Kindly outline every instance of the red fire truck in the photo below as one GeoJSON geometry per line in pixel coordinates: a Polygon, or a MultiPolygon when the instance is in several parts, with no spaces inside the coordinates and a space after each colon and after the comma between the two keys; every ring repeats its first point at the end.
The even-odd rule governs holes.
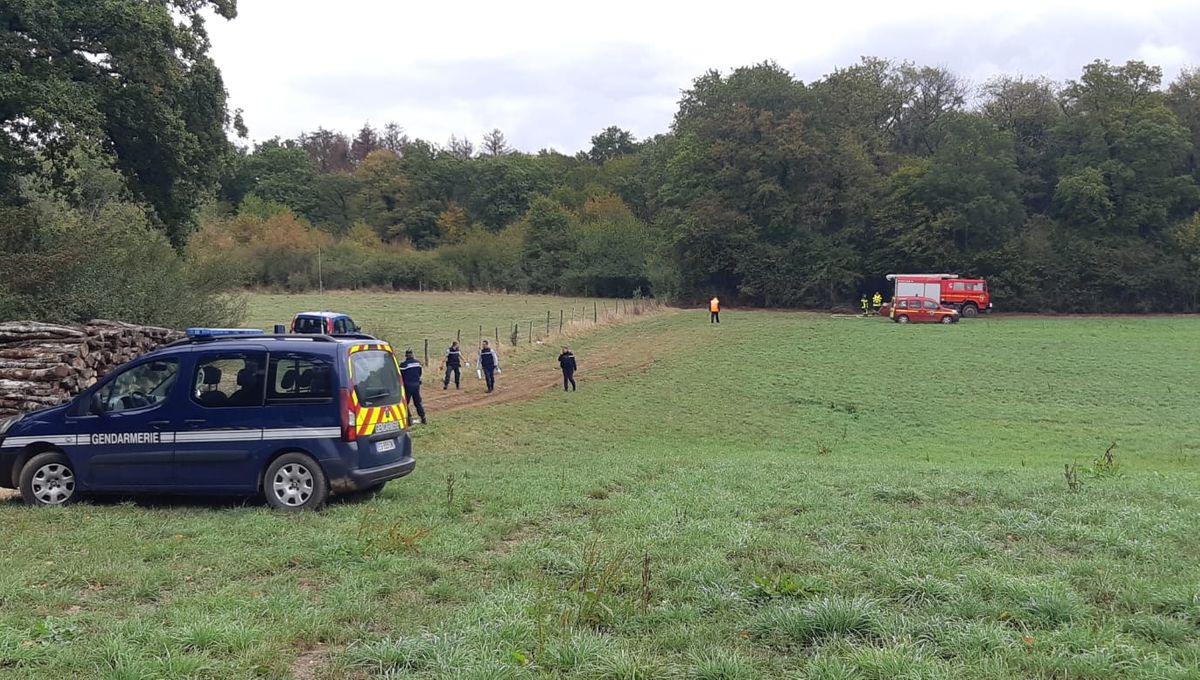
{"type": "MultiPolygon", "coordinates": [[[[930,298],[944,305],[957,309],[964,318],[975,318],[981,311],[991,311],[992,305],[986,280],[961,278],[958,274],[889,274],[886,278],[894,283],[893,298],[897,297],[914,296],[930,298]]],[[[886,307],[881,310],[881,314],[887,315],[889,311],[886,307]]]]}

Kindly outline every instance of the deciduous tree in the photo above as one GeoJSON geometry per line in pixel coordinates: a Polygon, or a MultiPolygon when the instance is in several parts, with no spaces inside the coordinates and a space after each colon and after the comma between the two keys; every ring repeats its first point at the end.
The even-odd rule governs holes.
{"type": "Polygon", "coordinates": [[[638,145],[634,136],[630,132],[615,126],[611,126],[591,138],[592,147],[587,154],[588,159],[596,163],[601,163],[637,152],[638,145]]]}
{"type": "Polygon", "coordinates": [[[495,157],[505,155],[512,151],[503,132],[497,128],[485,134],[481,146],[481,153],[485,155],[495,157]]]}
{"type": "Polygon", "coordinates": [[[0,184],[0,189],[10,202],[16,198],[13,180],[19,173],[48,169],[60,187],[70,182],[67,178],[74,151],[84,145],[113,156],[116,166],[135,195],[150,205],[152,220],[163,228],[174,244],[181,245],[192,225],[195,207],[216,184],[231,148],[226,136],[227,125],[245,134],[238,113],[230,114],[221,74],[210,57],[205,22],[209,12],[229,20],[236,16],[236,0],[111,0],[103,2],[45,2],[41,0],[11,0],[0,5],[0,93],[0,184]]]}

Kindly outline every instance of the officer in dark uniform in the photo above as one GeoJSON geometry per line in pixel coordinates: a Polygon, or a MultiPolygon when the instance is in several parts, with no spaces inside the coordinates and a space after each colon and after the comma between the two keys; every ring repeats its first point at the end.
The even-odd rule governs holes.
{"type": "Polygon", "coordinates": [[[498,356],[495,351],[490,345],[489,340],[483,340],[481,349],[479,355],[479,366],[486,380],[487,389],[487,393],[493,392],[495,387],[495,374],[499,369],[499,363],[498,356]]]}
{"type": "Polygon", "coordinates": [[[445,372],[443,383],[443,390],[447,389],[450,381],[452,373],[456,389],[460,388],[462,356],[458,341],[453,341],[451,346],[447,350],[443,363],[443,367],[445,372]]]}
{"type": "Polygon", "coordinates": [[[576,358],[568,347],[564,346],[558,359],[563,375],[564,392],[568,389],[568,382],[572,391],[576,391],[576,384],[573,376],[577,368],[576,358]]]}
{"type": "Polygon", "coordinates": [[[420,389],[423,370],[419,361],[414,358],[413,351],[410,349],[405,351],[405,357],[400,366],[406,397],[406,405],[411,401],[415,406],[418,415],[422,424],[427,424],[426,416],[423,405],[420,389]]]}

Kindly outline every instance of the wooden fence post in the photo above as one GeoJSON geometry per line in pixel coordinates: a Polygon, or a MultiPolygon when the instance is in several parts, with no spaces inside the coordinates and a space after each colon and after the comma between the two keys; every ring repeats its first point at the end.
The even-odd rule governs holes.
{"type": "Polygon", "coordinates": [[[593,303],[593,322],[598,324],[598,318],[597,303],[595,300],[593,303]]]}
{"type": "Polygon", "coordinates": [[[429,365],[429,340],[426,338],[424,341],[424,363],[427,368],[429,365]]]}
{"type": "Polygon", "coordinates": [[[546,336],[548,337],[550,332],[551,318],[551,312],[548,308],[547,312],[546,327],[546,336]]]}
{"type": "Polygon", "coordinates": [[[529,321],[530,330],[529,328],[528,344],[532,344],[533,340],[533,327],[534,321],[529,321]]]}
{"type": "Polygon", "coordinates": [[[562,309],[560,309],[560,313],[559,332],[561,335],[563,328],[563,317],[564,313],[562,309]]]}
{"type": "Polygon", "coordinates": [[[456,341],[460,342],[461,344],[461,329],[456,330],[456,341]]]}

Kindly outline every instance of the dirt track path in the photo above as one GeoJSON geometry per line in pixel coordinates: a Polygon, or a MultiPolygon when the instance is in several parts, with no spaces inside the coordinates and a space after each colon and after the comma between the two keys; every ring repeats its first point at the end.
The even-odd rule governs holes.
{"type": "MultiPolygon", "coordinates": [[[[537,356],[509,369],[503,369],[496,381],[496,390],[491,394],[486,394],[484,382],[476,378],[474,366],[463,371],[461,389],[455,390],[452,382],[448,390],[442,390],[442,373],[438,371],[437,362],[425,372],[426,378],[421,390],[425,406],[430,415],[495,404],[506,404],[533,399],[551,389],[562,389],[562,375],[557,363],[558,345],[539,348],[537,356]]],[[[579,368],[575,378],[581,386],[592,382],[609,380],[648,370],[654,362],[661,347],[661,339],[648,333],[626,332],[619,343],[612,343],[596,350],[589,349],[578,356],[579,368]]],[[[617,324],[600,327],[574,339],[578,340],[617,326],[629,326],[637,321],[633,320],[617,324]]]]}

